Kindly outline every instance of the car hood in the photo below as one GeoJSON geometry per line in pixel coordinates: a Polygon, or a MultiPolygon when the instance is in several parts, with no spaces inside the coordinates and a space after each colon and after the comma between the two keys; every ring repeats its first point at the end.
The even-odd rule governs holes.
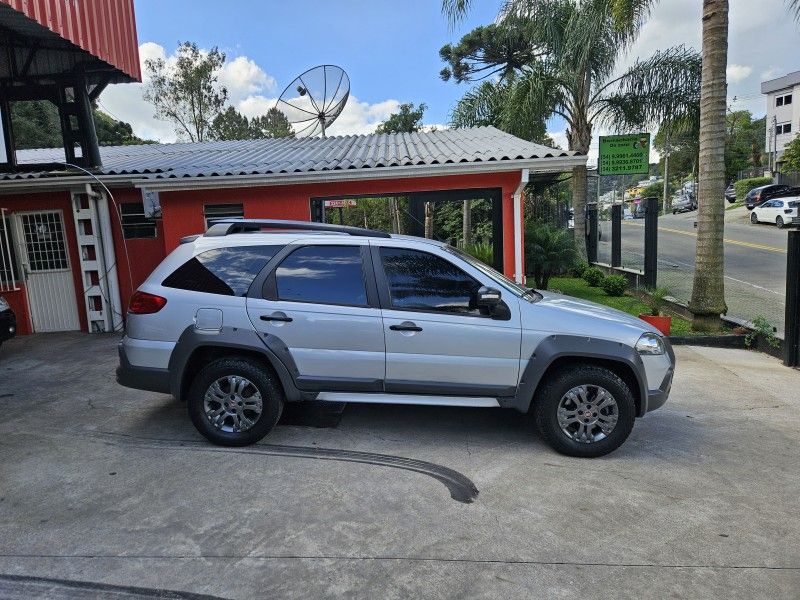
{"type": "Polygon", "coordinates": [[[656,329],[641,319],[624,312],[588,301],[547,291],[540,293],[542,297],[539,301],[527,304],[522,311],[523,329],[540,330],[547,330],[557,334],[584,335],[590,337],[614,340],[633,345],[644,332],[659,333],[656,329]]]}

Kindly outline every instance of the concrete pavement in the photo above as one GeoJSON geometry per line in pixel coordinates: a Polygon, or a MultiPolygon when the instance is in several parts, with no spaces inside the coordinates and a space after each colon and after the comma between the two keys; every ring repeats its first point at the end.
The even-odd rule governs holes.
{"type": "MultiPolygon", "coordinates": [[[[166,396],[119,388],[113,380],[115,337],[61,334],[19,337],[0,348],[0,574],[84,582],[84,592],[97,583],[210,595],[225,598],[413,597],[694,598],[796,598],[800,590],[800,521],[798,514],[800,447],[800,374],[765,355],[744,351],[680,347],[672,397],[664,408],[638,421],[630,438],[615,454],[594,461],[557,456],[536,438],[526,417],[496,409],[448,409],[402,406],[350,405],[336,428],[281,426],[250,452],[209,447],[192,428],[183,405],[166,396]],[[456,500],[446,485],[426,471],[317,457],[319,448],[410,458],[454,470],[473,482],[479,493],[472,503],[456,500]],[[296,457],[280,453],[279,447],[301,448],[296,457]]],[[[0,578],[0,597],[20,581],[0,578]]]]}

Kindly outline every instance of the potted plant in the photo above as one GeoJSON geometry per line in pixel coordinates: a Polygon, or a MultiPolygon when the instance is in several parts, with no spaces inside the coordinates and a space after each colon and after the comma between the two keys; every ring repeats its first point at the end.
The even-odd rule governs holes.
{"type": "Polygon", "coordinates": [[[668,289],[661,287],[656,288],[647,290],[648,298],[647,303],[650,309],[650,314],[640,314],[639,318],[649,323],[666,335],[670,335],[672,317],[667,315],[661,315],[661,309],[664,303],[664,299],[669,293],[668,289]]]}

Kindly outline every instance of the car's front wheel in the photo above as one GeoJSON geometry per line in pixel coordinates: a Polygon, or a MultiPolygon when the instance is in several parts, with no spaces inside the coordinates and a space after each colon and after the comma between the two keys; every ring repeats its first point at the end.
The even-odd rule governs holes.
{"type": "Polygon", "coordinates": [[[211,442],[226,446],[245,446],[256,442],[268,434],[280,418],[284,401],[282,389],[272,373],[256,361],[245,357],[220,358],[210,363],[197,374],[191,385],[188,396],[188,412],[193,423],[199,432],[211,442]]]}
{"type": "Polygon", "coordinates": [[[602,456],[618,448],[628,437],[633,427],[636,411],[633,394],[624,381],[613,372],[605,368],[592,365],[574,365],[555,372],[537,392],[533,406],[535,423],[540,434],[551,447],[565,455],[590,458],[602,456]]]}
{"type": "Polygon", "coordinates": [[[758,218],[755,212],[752,212],[750,215],[750,220],[752,224],[757,224],[758,222],[758,218]]]}

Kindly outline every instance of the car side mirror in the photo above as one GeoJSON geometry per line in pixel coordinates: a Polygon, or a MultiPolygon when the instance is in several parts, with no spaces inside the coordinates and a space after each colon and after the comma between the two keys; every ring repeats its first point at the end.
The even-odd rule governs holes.
{"type": "Polygon", "coordinates": [[[490,310],[497,306],[501,300],[501,292],[497,289],[486,286],[483,286],[478,289],[476,296],[476,305],[480,308],[486,308],[490,310]]]}

